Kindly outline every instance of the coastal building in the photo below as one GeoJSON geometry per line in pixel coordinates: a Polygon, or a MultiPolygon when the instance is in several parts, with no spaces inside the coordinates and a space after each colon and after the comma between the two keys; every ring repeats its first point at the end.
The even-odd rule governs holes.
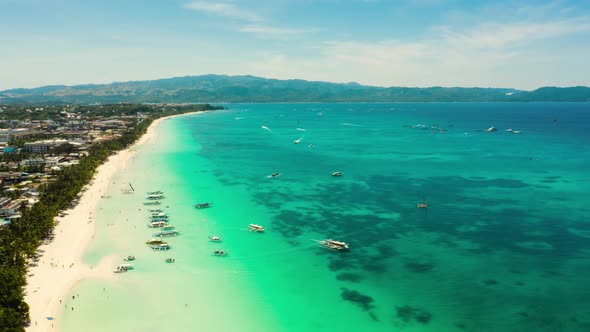
{"type": "Polygon", "coordinates": [[[27,160],[23,160],[23,165],[26,166],[43,166],[45,162],[43,159],[25,159],[27,160]]]}
{"type": "Polygon", "coordinates": [[[40,154],[47,153],[51,149],[58,146],[68,143],[68,141],[64,139],[53,139],[49,140],[45,140],[27,143],[24,144],[24,148],[27,152],[35,154],[40,154]]]}
{"type": "Polygon", "coordinates": [[[28,128],[16,128],[14,129],[0,129],[0,142],[6,142],[10,143],[15,139],[13,138],[23,137],[29,135],[32,131],[28,128]]]}
{"type": "Polygon", "coordinates": [[[0,207],[0,216],[4,216],[3,217],[15,215],[23,202],[27,203],[28,200],[17,199],[12,201],[5,205],[0,207]]]}
{"type": "Polygon", "coordinates": [[[44,160],[44,164],[46,167],[50,167],[57,166],[62,158],[63,157],[57,156],[53,156],[55,157],[46,157],[44,160]]]}

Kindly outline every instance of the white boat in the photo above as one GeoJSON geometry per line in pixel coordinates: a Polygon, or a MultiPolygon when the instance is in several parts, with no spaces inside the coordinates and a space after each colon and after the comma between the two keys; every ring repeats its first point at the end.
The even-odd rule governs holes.
{"type": "Polygon", "coordinates": [[[160,202],[156,200],[154,201],[145,202],[142,204],[147,205],[160,205],[160,202]]]}
{"type": "Polygon", "coordinates": [[[222,240],[222,238],[218,236],[209,236],[209,240],[213,242],[221,242],[222,240]]]}
{"type": "Polygon", "coordinates": [[[342,251],[347,251],[349,250],[349,246],[347,243],[331,239],[327,239],[325,240],[319,241],[319,244],[323,247],[335,250],[342,251]]]}
{"type": "Polygon", "coordinates": [[[294,140],[294,144],[299,144],[303,138],[302,136],[301,138],[300,138],[296,140],[294,140]]]}
{"type": "Polygon", "coordinates": [[[148,227],[153,228],[159,228],[171,226],[165,221],[152,221],[148,226],[148,227]]]}
{"type": "Polygon", "coordinates": [[[496,128],[492,126],[492,127],[489,128],[484,131],[488,132],[494,132],[498,130],[496,128]]]}
{"type": "Polygon", "coordinates": [[[124,257],[124,261],[134,261],[136,259],[135,256],[130,256],[132,255],[128,256],[125,258],[124,257]]]}
{"type": "Polygon", "coordinates": [[[522,132],[520,131],[515,130],[511,132],[514,134],[519,134],[522,132]]]}
{"type": "Polygon", "coordinates": [[[263,232],[265,231],[264,227],[256,224],[249,224],[249,230],[255,232],[263,232]]]}
{"type": "Polygon", "coordinates": [[[129,270],[122,268],[119,267],[119,266],[112,272],[117,273],[121,273],[126,272],[129,270]]]}
{"type": "Polygon", "coordinates": [[[339,171],[336,171],[331,174],[331,175],[335,177],[339,177],[343,175],[343,172],[339,171]]]}
{"type": "Polygon", "coordinates": [[[163,192],[158,190],[158,191],[147,192],[148,195],[159,195],[163,194],[163,192]]]}
{"type": "Polygon", "coordinates": [[[117,267],[120,268],[122,268],[128,270],[133,270],[134,268],[135,267],[131,264],[121,264],[117,267]]]}
{"type": "Polygon", "coordinates": [[[266,177],[271,178],[279,177],[281,174],[282,173],[273,173],[270,175],[266,177]]]}
{"type": "Polygon", "coordinates": [[[179,235],[179,232],[176,230],[164,230],[157,233],[153,234],[153,236],[158,237],[166,237],[175,236],[179,235]]]}
{"type": "Polygon", "coordinates": [[[151,213],[160,213],[164,211],[165,210],[159,209],[149,209],[148,211],[151,213]]]}
{"type": "Polygon", "coordinates": [[[154,195],[149,195],[145,198],[149,200],[155,200],[162,199],[165,197],[161,194],[152,194],[154,195]]]}
{"type": "Polygon", "coordinates": [[[150,248],[154,250],[169,250],[171,248],[169,244],[165,243],[166,244],[158,244],[150,245],[150,248]]]}

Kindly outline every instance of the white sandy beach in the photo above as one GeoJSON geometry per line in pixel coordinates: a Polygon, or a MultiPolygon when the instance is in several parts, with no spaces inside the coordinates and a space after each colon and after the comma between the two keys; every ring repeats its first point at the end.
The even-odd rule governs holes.
{"type": "MultiPolygon", "coordinates": [[[[57,224],[54,231],[54,239],[50,242],[40,246],[39,251],[41,256],[36,266],[29,266],[25,300],[30,306],[31,324],[26,331],[51,331],[58,327],[53,320],[61,309],[62,302],[70,289],[76,285],[80,280],[87,278],[112,278],[112,272],[116,265],[114,257],[106,257],[96,266],[91,267],[81,262],[84,252],[94,237],[95,229],[95,212],[103,194],[107,189],[114,175],[125,168],[128,162],[137,150],[137,147],[151,141],[155,136],[156,128],[162,121],[171,117],[156,119],[144,135],[131,147],[112,156],[103,165],[99,166],[91,183],[85,187],[79,202],[74,208],[64,212],[68,215],[56,218],[57,224]]],[[[181,116],[193,113],[172,116],[181,116]]]]}

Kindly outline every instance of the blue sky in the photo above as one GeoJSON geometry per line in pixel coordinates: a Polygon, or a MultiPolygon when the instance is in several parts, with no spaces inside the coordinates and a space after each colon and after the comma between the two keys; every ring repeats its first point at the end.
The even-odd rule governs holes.
{"type": "Polygon", "coordinates": [[[108,83],[114,81],[140,80],[212,73],[234,75],[248,74],[281,79],[294,78],[339,82],[351,82],[382,86],[467,86],[520,88],[528,90],[547,85],[556,86],[590,85],[590,0],[566,1],[356,0],[228,0],[221,1],[127,0],[75,1],[71,0],[0,0],[0,89],[58,84],[108,83]]]}

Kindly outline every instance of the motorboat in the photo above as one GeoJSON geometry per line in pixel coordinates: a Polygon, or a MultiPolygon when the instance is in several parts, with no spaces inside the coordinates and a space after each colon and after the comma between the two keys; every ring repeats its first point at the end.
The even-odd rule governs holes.
{"type": "Polygon", "coordinates": [[[209,240],[213,242],[221,242],[222,240],[222,238],[218,236],[209,236],[209,240]]]}
{"type": "Polygon", "coordinates": [[[228,254],[227,251],[223,250],[213,250],[212,254],[216,256],[226,256],[228,254]]]}
{"type": "Polygon", "coordinates": [[[301,138],[294,140],[294,144],[299,144],[303,138],[302,136],[301,138]]]}
{"type": "Polygon", "coordinates": [[[117,267],[119,268],[123,268],[127,270],[133,270],[134,268],[135,267],[131,264],[121,264],[117,267]]]}
{"type": "Polygon", "coordinates": [[[146,205],[160,205],[160,202],[156,200],[152,201],[145,202],[142,204],[146,205]]]}
{"type": "Polygon", "coordinates": [[[132,255],[128,256],[125,258],[124,257],[124,261],[134,261],[136,259],[135,256],[130,256],[132,255]]]}
{"type": "Polygon", "coordinates": [[[155,218],[158,217],[162,217],[166,218],[167,216],[168,215],[164,212],[152,212],[150,216],[151,217],[155,218]]]}
{"type": "Polygon", "coordinates": [[[151,200],[157,200],[162,199],[165,197],[161,194],[151,194],[153,195],[148,195],[146,198],[146,199],[151,200]]]}
{"type": "Polygon", "coordinates": [[[339,251],[347,251],[349,250],[349,246],[347,243],[331,239],[327,239],[325,240],[319,241],[319,244],[323,247],[339,251]]]}
{"type": "Polygon", "coordinates": [[[147,241],[146,240],[146,244],[150,245],[154,245],[167,244],[167,242],[160,239],[153,238],[155,239],[151,239],[147,241]]]}
{"type": "Polygon", "coordinates": [[[194,205],[195,208],[200,209],[208,208],[212,206],[212,204],[208,202],[204,202],[202,203],[198,203],[194,205]]]}
{"type": "Polygon", "coordinates": [[[427,200],[424,200],[423,203],[421,203],[417,204],[417,208],[428,208],[428,204],[427,200]]]}
{"type": "Polygon", "coordinates": [[[166,258],[165,262],[168,263],[174,263],[175,261],[175,259],[173,258],[166,258]]]}
{"type": "Polygon", "coordinates": [[[343,172],[339,171],[336,171],[331,174],[331,175],[335,177],[339,177],[343,175],[343,172]]]}
{"type": "Polygon", "coordinates": [[[263,232],[265,231],[264,227],[256,224],[249,224],[249,230],[255,232],[263,232]]]}
{"type": "Polygon", "coordinates": [[[497,131],[497,128],[496,128],[492,126],[492,127],[489,128],[484,131],[488,132],[493,132],[497,131]]]}
{"type": "Polygon", "coordinates": [[[162,195],[163,193],[163,192],[158,190],[158,191],[147,192],[148,195],[162,195]]]}
{"type": "Polygon", "coordinates": [[[157,208],[159,209],[149,209],[148,212],[153,213],[160,213],[164,211],[165,210],[161,209],[157,208]]]}
{"type": "Polygon", "coordinates": [[[164,221],[168,219],[168,216],[164,215],[160,215],[156,216],[152,215],[151,217],[150,215],[150,219],[153,221],[164,221]]]}
{"type": "Polygon", "coordinates": [[[275,178],[280,176],[282,174],[280,173],[273,173],[267,177],[271,178],[275,178]]]}

